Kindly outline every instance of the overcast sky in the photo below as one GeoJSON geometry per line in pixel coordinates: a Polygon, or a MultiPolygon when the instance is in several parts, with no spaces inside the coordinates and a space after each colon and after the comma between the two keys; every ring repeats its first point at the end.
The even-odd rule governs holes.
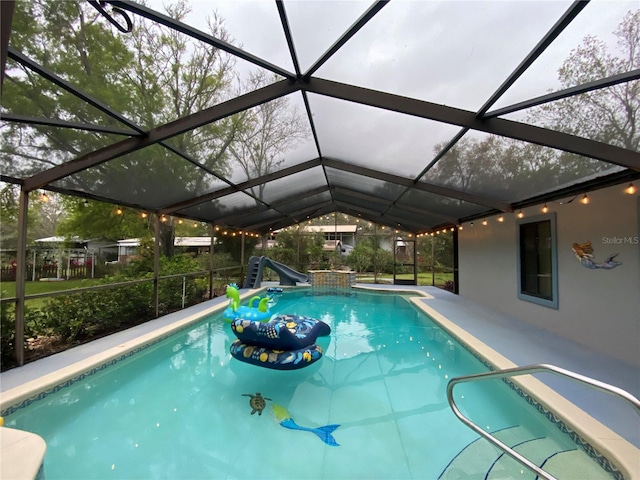
{"type": "MultiPolygon", "coordinates": [[[[314,75],[320,77],[475,111],[480,107],[567,9],[572,1],[415,1],[393,0],[314,75]]],[[[414,174],[430,161],[435,145],[449,140],[459,128],[318,96],[309,95],[324,156],[333,156],[404,175],[414,174]]],[[[593,0],[561,36],[494,107],[505,106],[558,88],[557,70],[570,53],[588,33],[613,44],[612,33],[627,11],[638,9],[638,2],[593,0]]],[[[204,0],[191,2],[192,12],[185,22],[197,28],[206,29],[205,17],[214,7],[225,20],[226,28],[237,44],[249,52],[289,70],[293,69],[274,1],[204,0]]],[[[306,71],[327,49],[369,6],[369,1],[284,1],[302,71],[306,71]]],[[[311,139],[297,151],[290,163],[297,163],[315,154],[311,139]]],[[[162,1],[154,0],[149,6],[161,10],[162,1]]],[[[293,102],[303,107],[299,95],[293,102]]]]}

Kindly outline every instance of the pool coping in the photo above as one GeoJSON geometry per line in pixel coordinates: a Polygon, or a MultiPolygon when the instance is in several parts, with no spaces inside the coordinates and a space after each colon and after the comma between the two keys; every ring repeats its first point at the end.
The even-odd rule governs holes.
{"type": "MultiPolygon", "coordinates": [[[[206,316],[220,312],[228,306],[223,302],[211,306],[115,346],[3,392],[0,399],[0,411],[4,414],[25,406],[134,354],[201,320],[206,316]]],[[[640,466],[637,461],[639,449],[546,385],[534,377],[528,375],[509,379],[537,403],[536,407],[551,412],[574,431],[588,451],[590,446],[589,455],[602,457],[620,471],[624,478],[640,478],[640,466]]],[[[396,289],[382,289],[374,287],[355,285],[353,289],[374,291],[385,294],[400,294],[411,295],[410,302],[430,317],[469,350],[491,368],[499,369],[518,366],[421,300],[435,298],[423,291],[404,286],[396,289]]],[[[38,461],[38,452],[26,449],[19,462],[38,462],[38,470],[44,459],[44,452],[38,461]]],[[[240,298],[244,300],[264,291],[265,287],[243,291],[240,298]]],[[[0,468],[6,468],[7,456],[0,456],[0,468]]],[[[296,290],[301,287],[289,287],[296,290]]]]}
{"type": "MultiPolygon", "coordinates": [[[[227,303],[223,302],[206,308],[174,322],[95,354],[3,392],[0,399],[0,412],[4,415],[27,405],[114,364],[137,352],[163,340],[176,332],[200,321],[206,316],[217,313],[228,307],[227,303]]],[[[43,464],[47,444],[39,435],[12,428],[0,427],[1,439],[0,472],[20,472],[20,475],[6,478],[36,478],[43,464]],[[4,442],[9,442],[6,451],[4,442]],[[18,442],[14,437],[18,435],[18,442]],[[44,449],[39,447],[44,444],[44,449]]],[[[243,300],[264,289],[253,289],[241,294],[240,299],[243,300]]]]}
{"type": "MultiPolygon", "coordinates": [[[[600,460],[604,459],[618,469],[625,479],[640,478],[639,449],[545,384],[531,375],[524,375],[508,379],[510,383],[514,384],[522,390],[528,401],[555,423],[561,422],[568,429],[568,433],[593,457],[600,460]]],[[[425,313],[476,356],[493,369],[505,369],[519,366],[460,327],[430,306],[420,301],[423,297],[413,297],[410,302],[425,313]]]]}

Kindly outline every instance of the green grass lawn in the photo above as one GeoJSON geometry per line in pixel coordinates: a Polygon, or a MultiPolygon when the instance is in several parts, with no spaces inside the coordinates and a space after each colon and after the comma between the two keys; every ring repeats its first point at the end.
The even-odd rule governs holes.
{"type": "MultiPolygon", "coordinates": [[[[440,272],[435,274],[435,285],[440,286],[444,285],[446,281],[450,280],[453,281],[453,272],[440,272]]],[[[432,280],[433,278],[431,273],[418,273],[418,285],[432,285],[432,280]]],[[[373,282],[373,274],[365,274],[358,274],[358,282],[366,283],[367,281],[373,282]]],[[[390,283],[393,279],[393,274],[389,273],[378,274],[379,281],[384,280],[388,280],[390,283]]],[[[413,279],[413,274],[398,274],[396,278],[405,280],[409,280],[413,279]]]]}
{"type": "MultiPolygon", "coordinates": [[[[29,281],[25,283],[26,295],[37,294],[77,288],[96,285],[101,281],[98,279],[73,279],[71,280],[55,281],[53,282],[29,281]]],[[[0,298],[6,298],[15,297],[16,293],[16,281],[10,282],[4,281],[0,283],[0,298]]]]}

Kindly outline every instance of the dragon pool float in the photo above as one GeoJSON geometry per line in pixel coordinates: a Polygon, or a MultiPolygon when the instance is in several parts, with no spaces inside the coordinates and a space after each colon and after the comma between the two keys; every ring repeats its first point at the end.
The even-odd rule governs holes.
{"type": "Polygon", "coordinates": [[[223,317],[226,321],[231,322],[237,319],[242,319],[254,321],[265,322],[271,318],[272,314],[269,308],[270,297],[265,297],[255,296],[250,299],[248,306],[240,306],[240,296],[238,286],[234,284],[229,284],[226,290],[226,297],[230,299],[229,306],[223,313],[223,317]]]}
{"type": "Polygon", "coordinates": [[[322,356],[322,348],[314,343],[318,336],[329,336],[331,330],[330,326],[322,321],[310,317],[288,314],[276,314],[266,322],[253,321],[244,319],[236,319],[231,322],[231,328],[237,339],[232,342],[230,349],[232,357],[243,362],[258,366],[272,369],[289,370],[303,368],[317,362],[322,356]]]}

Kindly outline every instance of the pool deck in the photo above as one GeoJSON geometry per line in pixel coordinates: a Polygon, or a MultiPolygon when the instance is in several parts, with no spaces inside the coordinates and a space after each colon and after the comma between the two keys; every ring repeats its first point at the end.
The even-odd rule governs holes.
{"type": "MultiPolygon", "coordinates": [[[[434,287],[357,284],[361,287],[381,289],[418,290],[429,295],[420,301],[426,304],[517,365],[550,364],[578,373],[623,389],[635,396],[640,398],[640,369],[615,359],[603,355],[577,343],[434,287]]],[[[0,374],[0,392],[5,392],[135,339],[166,327],[187,317],[196,316],[228,301],[224,296],[160,318],[132,328],[0,374]]],[[[640,418],[629,405],[620,399],[595,390],[567,379],[549,374],[539,374],[535,377],[634,445],[640,448],[640,418]]]]}

